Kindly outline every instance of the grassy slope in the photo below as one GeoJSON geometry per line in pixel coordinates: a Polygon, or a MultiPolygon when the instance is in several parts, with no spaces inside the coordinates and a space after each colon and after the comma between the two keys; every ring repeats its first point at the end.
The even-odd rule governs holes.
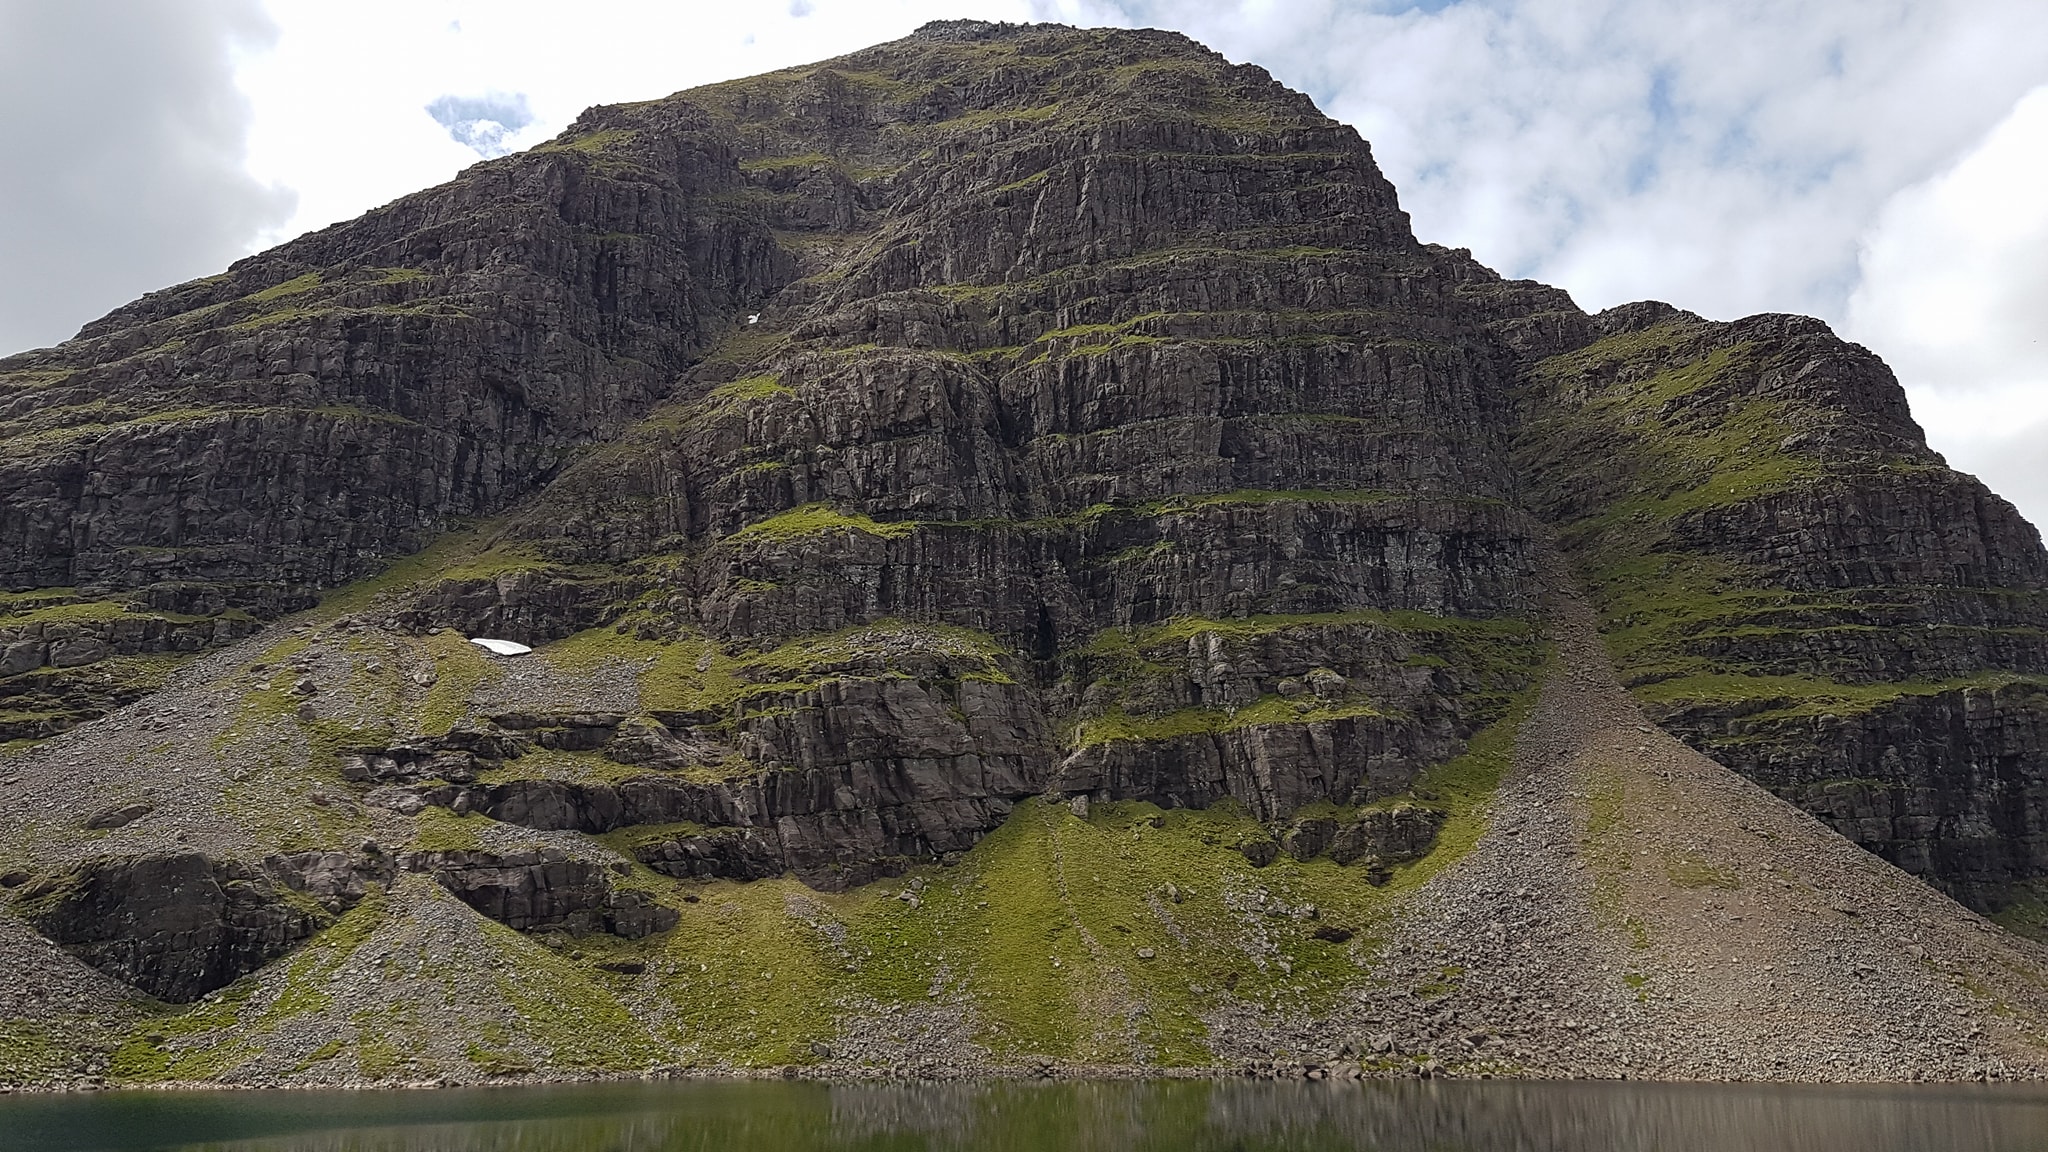
{"type": "MultiPolygon", "coordinates": [[[[1538,366],[1533,390],[1539,398],[1523,451],[1547,464],[1595,452],[1615,462],[1600,488],[1565,515],[1560,537],[1601,614],[1610,649],[1624,678],[1647,701],[1663,704],[1700,699],[1760,701],[1793,715],[1877,706],[1890,699],[1951,688],[1939,683],[1856,683],[1824,676],[1792,674],[1773,663],[1701,656],[1702,642],[1734,638],[1760,639],[1779,652],[1833,633],[1869,630],[1871,609],[1909,600],[1916,589],[1798,590],[1777,586],[1760,566],[1734,555],[1744,542],[1731,542],[1730,554],[1704,553],[1681,545],[1675,534],[1685,516],[1839,482],[1878,486],[1908,480],[1932,466],[1906,459],[1828,459],[1788,445],[1804,420],[1783,401],[1760,397],[1749,382],[1766,370],[1767,350],[1746,343],[1703,350],[1690,342],[1691,326],[1674,323],[1607,338],[1538,366]]],[[[2014,678],[1989,671],[1952,686],[2005,682],[2014,678]]]]}
{"type": "MultiPolygon", "coordinates": [[[[1229,802],[1206,811],[1162,811],[1146,804],[1096,804],[1084,819],[1065,806],[1033,800],[958,862],[838,894],[816,893],[790,878],[752,883],[677,881],[639,869],[625,882],[680,910],[677,928],[646,940],[525,936],[478,921],[503,963],[496,983],[510,1016],[466,1020],[466,1059],[485,1074],[632,1070],[664,1064],[763,1066],[815,1063],[837,1043],[846,1016],[882,1017],[935,1003],[955,1012],[997,1065],[1040,1061],[1201,1067],[1215,1063],[1205,1016],[1228,1003],[1308,1014],[1333,1007],[1347,989],[1372,980],[1374,946],[1406,895],[1467,853],[1485,827],[1485,803],[1506,767],[1521,709],[1475,739],[1469,754],[1432,770],[1419,787],[1449,814],[1436,850],[1374,887],[1364,867],[1287,858],[1256,869],[1232,845],[1269,834],[1229,802]],[[1313,935],[1327,925],[1357,934],[1337,944],[1313,935]],[[622,976],[599,965],[645,964],[646,976],[622,976]]],[[[111,1075],[124,1084],[220,1078],[259,1058],[283,1022],[333,1009],[336,973],[367,942],[394,932],[404,909],[374,896],[282,962],[187,1008],[166,1008],[142,1021],[115,1054],[111,1075]]],[[[352,1062],[363,1079],[432,1075],[438,1066],[422,1022],[352,1019],[311,1059],[352,1062]]]]}

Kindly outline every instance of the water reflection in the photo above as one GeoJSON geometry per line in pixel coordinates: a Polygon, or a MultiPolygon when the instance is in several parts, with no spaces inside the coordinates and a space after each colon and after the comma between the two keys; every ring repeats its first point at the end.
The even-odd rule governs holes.
{"type": "Polygon", "coordinates": [[[1325,1084],[1153,1083],[829,1086],[777,1082],[592,1086],[409,1093],[129,1093],[93,1097],[0,1099],[0,1149],[40,1152],[177,1149],[229,1152],[1115,1152],[1603,1152],[1749,1152],[1897,1152],[2048,1149],[2048,1091],[2032,1088],[1800,1088],[1688,1085],[1464,1083],[1325,1084]]]}

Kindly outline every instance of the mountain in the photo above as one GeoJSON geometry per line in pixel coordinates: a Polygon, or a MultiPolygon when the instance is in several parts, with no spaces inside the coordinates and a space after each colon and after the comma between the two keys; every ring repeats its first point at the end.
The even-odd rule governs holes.
{"type": "Polygon", "coordinates": [[[765,1069],[838,1076],[1202,1069],[1297,1075],[1450,1074],[1862,1079],[2035,1077],[2048,1069],[2048,810],[2048,553],[2011,506],[1928,450],[1888,369],[1814,320],[1772,315],[1718,324],[1655,302],[1586,315],[1566,295],[1417,240],[1364,140],[1267,76],[1172,33],[948,22],[824,63],[588,112],[557,140],[120,309],[65,344],[0,362],[0,801],[0,950],[19,977],[0,993],[0,1082],[335,1084],[765,1069]],[[535,646],[500,658],[468,637],[535,646]]]}

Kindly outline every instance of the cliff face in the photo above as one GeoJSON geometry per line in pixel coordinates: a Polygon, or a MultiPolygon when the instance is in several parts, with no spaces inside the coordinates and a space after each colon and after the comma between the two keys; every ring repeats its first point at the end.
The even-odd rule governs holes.
{"type": "Polygon", "coordinates": [[[559,140],[118,311],[63,346],[0,362],[0,739],[60,736],[4,762],[31,801],[0,851],[16,914],[73,956],[165,1001],[234,998],[221,1067],[177,1041],[108,1038],[106,1067],[123,1078],[300,1077],[321,1060],[245,1029],[322,998],[365,940],[433,940],[439,962],[508,966],[638,1038],[594,1055],[509,1002],[443,1006],[476,1035],[459,1077],[599,1062],[830,1060],[815,1020],[953,987],[1015,1052],[1141,1064],[1214,1060],[1243,1046],[1194,1016],[1265,996],[1315,1000],[1371,967],[1363,931],[1473,848],[1548,655],[1543,609],[1573,592],[1545,560],[1554,538],[1591,594],[1622,679],[1668,731],[1966,901],[2024,912],[2047,865],[2048,557],[2012,509],[1928,452],[1884,366],[1811,321],[1775,316],[1717,325],[1653,304],[1587,317],[1563,295],[1417,241],[1364,141],[1264,74],[1165,33],[950,23],[831,62],[587,113],[559,140]],[[1133,932],[1154,976],[1113,964],[1101,977],[1151,1006],[1112,1029],[1075,964],[1101,968],[1133,932]],[[735,963],[782,974],[771,1028],[735,963]],[[1115,827],[1118,846],[1082,865],[1074,830],[1115,827]],[[461,636],[514,638],[540,650],[500,662],[461,636]],[[955,904],[938,936],[918,910],[955,904]]]}
{"type": "Polygon", "coordinates": [[[537,489],[579,449],[613,437],[652,407],[740,311],[785,284],[792,264],[759,217],[734,203],[744,187],[727,147],[677,121],[635,164],[615,163],[575,141],[470,170],[456,181],[238,263],[225,274],[150,295],[90,325],[61,347],[0,360],[0,654],[0,740],[47,736],[152,688],[168,658],[248,634],[247,622],[311,606],[320,590],[365,577],[464,520],[496,512],[537,489]],[[128,659],[98,682],[74,670],[104,655],[128,659]]]}
{"type": "Polygon", "coordinates": [[[2010,506],[1930,453],[1890,372],[1870,353],[1837,340],[1815,320],[1771,315],[1718,325],[1660,305],[1636,305],[1597,317],[1599,340],[1527,370],[1527,418],[1518,448],[1530,507],[1554,525],[1601,612],[1620,671],[1654,718],[1696,747],[1801,806],[1885,858],[1987,911],[2036,904],[2028,887],[2048,866],[2048,743],[2048,565],[2037,534],[2010,506]]]}

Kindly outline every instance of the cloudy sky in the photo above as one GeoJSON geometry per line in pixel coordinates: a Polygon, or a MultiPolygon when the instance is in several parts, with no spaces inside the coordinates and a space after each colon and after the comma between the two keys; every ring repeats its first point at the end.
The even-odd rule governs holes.
{"type": "Polygon", "coordinates": [[[553,136],[588,104],[634,99],[834,55],[952,16],[1177,27],[1236,59],[1261,63],[1370,138],[1424,239],[1466,247],[1500,270],[1565,286],[1585,308],[1658,297],[1718,319],[1771,310],[1816,314],[1891,360],[1938,448],[2048,524],[2048,3],[2037,0],[1080,0],[581,0],[0,0],[0,305],[0,353],[57,342],[117,303],[446,178],[466,164],[553,136]]]}

